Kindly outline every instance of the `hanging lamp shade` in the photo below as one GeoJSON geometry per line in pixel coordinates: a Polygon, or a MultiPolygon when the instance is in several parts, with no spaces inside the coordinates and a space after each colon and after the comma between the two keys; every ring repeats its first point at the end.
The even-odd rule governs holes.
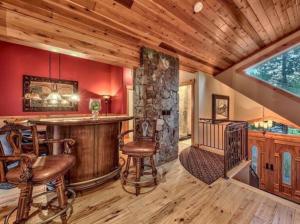
{"type": "Polygon", "coordinates": [[[52,92],[47,96],[46,100],[51,104],[58,104],[62,99],[59,93],[57,92],[52,92]]]}
{"type": "Polygon", "coordinates": [[[61,101],[62,99],[61,95],[56,91],[52,91],[47,97],[46,99],[49,100],[56,100],[61,101]]]}
{"type": "Polygon", "coordinates": [[[273,121],[272,120],[268,120],[267,122],[268,124],[268,128],[271,128],[273,125],[273,121]]]}
{"type": "Polygon", "coordinates": [[[34,100],[42,100],[39,94],[37,93],[29,92],[31,93],[26,93],[24,97],[25,99],[34,100]]]}
{"type": "Polygon", "coordinates": [[[54,85],[54,87],[50,94],[46,97],[46,100],[51,104],[58,104],[62,99],[62,98],[58,91],[57,90],[57,85],[54,85]]]}
{"type": "Polygon", "coordinates": [[[260,121],[259,124],[260,127],[264,127],[264,121],[260,121]]]}
{"type": "Polygon", "coordinates": [[[75,93],[74,93],[70,96],[69,100],[73,102],[79,102],[80,101],[80,97],[79,94],[75,93]]]}
{"type": "Polygon", "coordinates": [[[61,102],[62,105],[68,105],[69,103],[69,101],[65,99],[62,99],[61,102]]]}

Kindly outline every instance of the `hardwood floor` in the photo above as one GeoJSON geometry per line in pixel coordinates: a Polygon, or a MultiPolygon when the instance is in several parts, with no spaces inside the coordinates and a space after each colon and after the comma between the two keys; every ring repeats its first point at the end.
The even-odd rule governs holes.
{"type": "MultiPolygon", "coordinates": [[[[92,224],[109,223],[136,224],[181,223],[185,224],[189,223],[204,224],[212,223],[221,224],[236,224],[253,223],[258,224],[262,223],[295,224],[300,223],[300,206],[260,191],[251,189],[233,180],[220,179],[210,186],[203,183],[189,174],[180,164],[179,160],[160,166],[159,170],[162,174],[159,186],[151,192],[137,197],[124,192],[119,181],[109,183],[98,189],[80,196],[76,200],[74,204],[74,211],[69,223],[80,224],[92,224]]],[[[8,207],[0,207],[0,220],[7,211],[8,207]]],[[[189,145],[180,143],[181,149],[189,145]]]]}

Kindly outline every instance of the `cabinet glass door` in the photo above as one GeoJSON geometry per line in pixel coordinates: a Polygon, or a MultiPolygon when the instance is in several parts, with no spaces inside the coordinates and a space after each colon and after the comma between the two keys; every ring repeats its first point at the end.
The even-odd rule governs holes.
{"type": "Polygon", "coordinates": [[[287,152],[283,152],[282,155],[282,183],[287,185],[291,185],[291,174],[292,162],[292,158],[291,153],[287,152]]]}
{"type": "Polygon", "coordinates": [[[251,166],[253,170],[254,170],[257,175],[258,173],[258,151],[257,146],[253,145],[255,146],[252,146],[251,151],[251,166]]]}

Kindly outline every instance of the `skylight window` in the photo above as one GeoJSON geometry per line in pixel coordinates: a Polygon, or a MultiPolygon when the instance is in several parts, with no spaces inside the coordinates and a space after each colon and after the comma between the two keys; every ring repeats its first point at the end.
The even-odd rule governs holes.
{"type": "Polygon", "coordinates": [[[296,96],[300,97],[300,45],[296,45],[296,46],[280,54],[270,58],[269,59],[249,68],[245,70],[246,74],[250,76],[263,81],[275,87],[279,88],[296,96]]]}

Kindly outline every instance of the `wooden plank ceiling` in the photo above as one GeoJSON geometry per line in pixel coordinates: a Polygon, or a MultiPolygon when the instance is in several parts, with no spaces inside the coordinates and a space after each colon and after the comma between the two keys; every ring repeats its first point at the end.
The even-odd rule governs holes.
{"type": "Polygon", "coordinates": [[[239,62],[239,61],[299,29],[300,25],[300,0],[202,0],[204,7],[200,13],[194,15],[193,8],[196,0],[47,0],[2,0],[0,4],[0,39],[6,41],[70,54],[120,66],[135,67],[139,65],[139,52],[141,46],[147,46],[178,56],[180,60],[180,69],[188,71],[201,71],[211,74],[216,74],[239,62]]]}

